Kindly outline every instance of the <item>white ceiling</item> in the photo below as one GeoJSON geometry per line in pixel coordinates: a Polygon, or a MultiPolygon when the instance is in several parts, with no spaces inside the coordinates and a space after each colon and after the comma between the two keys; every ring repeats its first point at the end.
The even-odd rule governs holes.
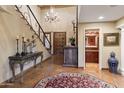
{"type": "Polygon", "coordinates": [[[80,7],[79,18],[79,22],[84,22],[82,23],[89,22],[100,22],[111,21],[115,21],[124,16],[124,5],[81,5],[80,7]],[[104,16],[104,19],[100,20],[97,18],[100,16],[104,16]]]}

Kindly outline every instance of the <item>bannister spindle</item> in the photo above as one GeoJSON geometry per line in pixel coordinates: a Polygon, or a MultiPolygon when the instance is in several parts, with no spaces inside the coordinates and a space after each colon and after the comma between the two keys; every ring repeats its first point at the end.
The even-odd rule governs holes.
{"type": "MultiPolygon", "coordinates": [[[[22,9],[20,9],[20,7],[17,6],[17,5],[14,6],[16,7],[17,10],[22,16],[26,21],[28,25],[30,26],[30,29],[32,29],[39,38],[42,43],[46,47],[45,45],[45,40],[47,40],[48,44],[50,45],[50,49],[51,49],[51,42],[48,39],[44,31],[42,28],[36,17],[31,9],[29,5],[27,5],[23,7],[27,7],[27,11],[26,12],[25,11],[23,12],[23,10],[22,9]],[[33,27],[33,23],[32,22],[37,22],[35,24],[37,24],[38,25],[38,33],[37,33],[37,30],[33,27]],[[31,19],[34,18],[35,21],[33,21],[31,19]],[[25,16],[25,14],[27,14],[28,13],[28,15],[25,16]],[[27,17],[29,17],[29,19],[27,17]],[[24,14],[24,13],[26,13],[24,14]],[[31,18],[31,17],[33,17],[31,18]]],[[[22,8],[23,6],[21,7],[22,8]]],[[[34,25],[35,26],[35,25],[34,25]]]]}
{"type": "Polygon", "coordinates": [[[39,38],[40,36],[40,26],[38,24],[38,28],[39,38]]]}

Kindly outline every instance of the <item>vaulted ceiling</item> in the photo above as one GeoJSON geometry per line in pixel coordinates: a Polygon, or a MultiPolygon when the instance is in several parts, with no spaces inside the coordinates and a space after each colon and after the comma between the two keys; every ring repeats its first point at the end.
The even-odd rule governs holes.
{"type": "MultiPolygon", "coordinates": [[[[79,21],[80,23],[95,22],[102,22],[111,21],[115,21],[123,17],[124,17],[124,5],[80,5],[79,8],[79,13],[78,18],[79,16],[79,21]],[[102,18],[99,18],[100,17],[102,18]]],[[[56,8],[62,8],[75,6],[73,5],[51,5],[54,6],[56,8]]],[[[42,9],[46,8],[50,8],[50,5],[40,5],[38,6],[42,9]]]]}
{"type": "Polygon", "coordinates": [[[123,17],[124,15],[124,5],[81,5],[80,7],[79,18],[79,22],[83,23],[90,22],[100,22],[111,21],[115,21],[123,17]],[[104,17],[100,19],[99,18],[99,17],[104,17]]]}

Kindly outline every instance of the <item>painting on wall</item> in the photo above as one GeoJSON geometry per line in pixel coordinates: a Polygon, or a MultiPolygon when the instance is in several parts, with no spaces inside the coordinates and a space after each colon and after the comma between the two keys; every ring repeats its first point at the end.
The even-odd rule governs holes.
{"type": "Polygon", "coordinates": [[[97,37],[98,36],[94,35],[89,36],[91,35],[88,36],[87,34],[86,39],[86,45],[87,49],[89,47],[97,47],[97,37]]]}
{"type": "Polygon", "coordinates": [[[104,46],[114,46],[119,45],[119,33],[105,33],[104,36],[104,46]]]}

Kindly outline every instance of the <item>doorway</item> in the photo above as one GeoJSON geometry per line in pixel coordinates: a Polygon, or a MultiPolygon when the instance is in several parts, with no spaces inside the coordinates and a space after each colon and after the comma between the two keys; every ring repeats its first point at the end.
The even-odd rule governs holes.
{"type": "Polygon", "coordinates": [[[99,29],[86,29],[85,32],[85,64],[86,62],[85,67],[90,67],[94,66],[98,67],[99,65],[99,29]]]}
{"type": "Polygon", "coordinates": [[[57,54],[63,55],[64,53],[64,47],[66,44],[66,32],[54,32],[53,39],[53,50],[55,55],[59,55],[57,54]]]}

